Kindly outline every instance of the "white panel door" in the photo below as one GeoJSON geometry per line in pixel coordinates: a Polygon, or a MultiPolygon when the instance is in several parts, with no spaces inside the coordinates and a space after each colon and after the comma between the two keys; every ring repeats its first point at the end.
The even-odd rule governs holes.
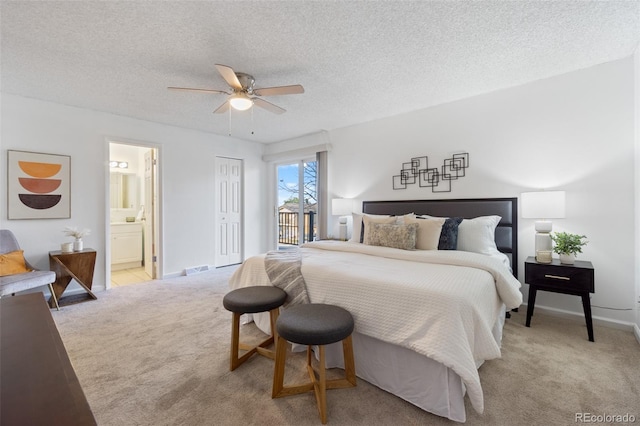
{"type": "Polygon", "coordinates": [[[216,267],[242,263],[242,160],[219,157],[216,157],[216,216],[217,235],[216,246],[216,267]]]}

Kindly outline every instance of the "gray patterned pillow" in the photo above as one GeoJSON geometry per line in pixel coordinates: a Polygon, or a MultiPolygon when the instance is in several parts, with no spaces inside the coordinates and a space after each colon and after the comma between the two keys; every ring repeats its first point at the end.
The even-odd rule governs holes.
{"type": "Polygon", "coordinates": [[[401,224],[384,224],[372,222],[368,226],[365,237],[365,244],[377,246],[381,246],[401,249],[406,250],[415,250],[416,244],[418,225],[417,223],[400,225],[401,224]]]}

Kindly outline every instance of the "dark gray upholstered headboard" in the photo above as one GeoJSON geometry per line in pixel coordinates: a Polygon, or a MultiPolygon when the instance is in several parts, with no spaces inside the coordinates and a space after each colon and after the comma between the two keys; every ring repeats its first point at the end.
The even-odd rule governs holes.
{"type": "Polygon", "coordinates": [[[399,215],[411,213],[445,217],[460,217],[469,219],[480,216],[498,215],[502,218],[495,231],[495,239],[498,250],[505,254],[510,258],[513,274],[517,279],[518,273],[518,244],[517,237],[518,233],[517,220],[517,198],[489,198],[485,199],[466,199],[391,201],[363,201],[363,213],[372,214],[380,214],[399,215]]]}

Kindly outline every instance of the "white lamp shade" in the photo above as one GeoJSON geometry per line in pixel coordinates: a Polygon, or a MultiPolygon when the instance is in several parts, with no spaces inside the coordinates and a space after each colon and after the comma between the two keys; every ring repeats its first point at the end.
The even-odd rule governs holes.
{"type": "Polygon", "coordinates": [[[542,219],[565,218],[565,191],[540,191],[538,192],[526,192],[521,194],[522,218],[542,219]]]}
{"type": "Polygon", "coordinates": [[[353,209],[353,200],[345,198],[336,198],[332,200],[332,215],[337,216],[342,216],[351,214],[353,209]]]}

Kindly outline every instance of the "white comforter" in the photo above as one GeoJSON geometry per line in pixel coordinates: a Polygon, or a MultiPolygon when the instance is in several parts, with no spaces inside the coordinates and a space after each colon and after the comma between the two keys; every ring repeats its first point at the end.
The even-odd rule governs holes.
{"type": "MultiPolygon", "coordinates": [[[[483,394],[476,365],[482,361],[500,357],[500,346],[492,334],[493,325],[502,313],[502,303],[509,309],[521,305],[520,284],[498,259],[474,253],[458,251],[409,251],[345,242],[321,241],[305,244],[302,249],[302,271],[311,303],[333,304],[346,308],[355,318],[355,331],[392,344],[403,346],[435,360],[454,370],[464,382],[472,405],[477,412],[483,412],[483,394]]],[[[264,266],[264,254],[246,260],[229,280],[232,289],[253,285],[270,285],[264,266]]]]}

